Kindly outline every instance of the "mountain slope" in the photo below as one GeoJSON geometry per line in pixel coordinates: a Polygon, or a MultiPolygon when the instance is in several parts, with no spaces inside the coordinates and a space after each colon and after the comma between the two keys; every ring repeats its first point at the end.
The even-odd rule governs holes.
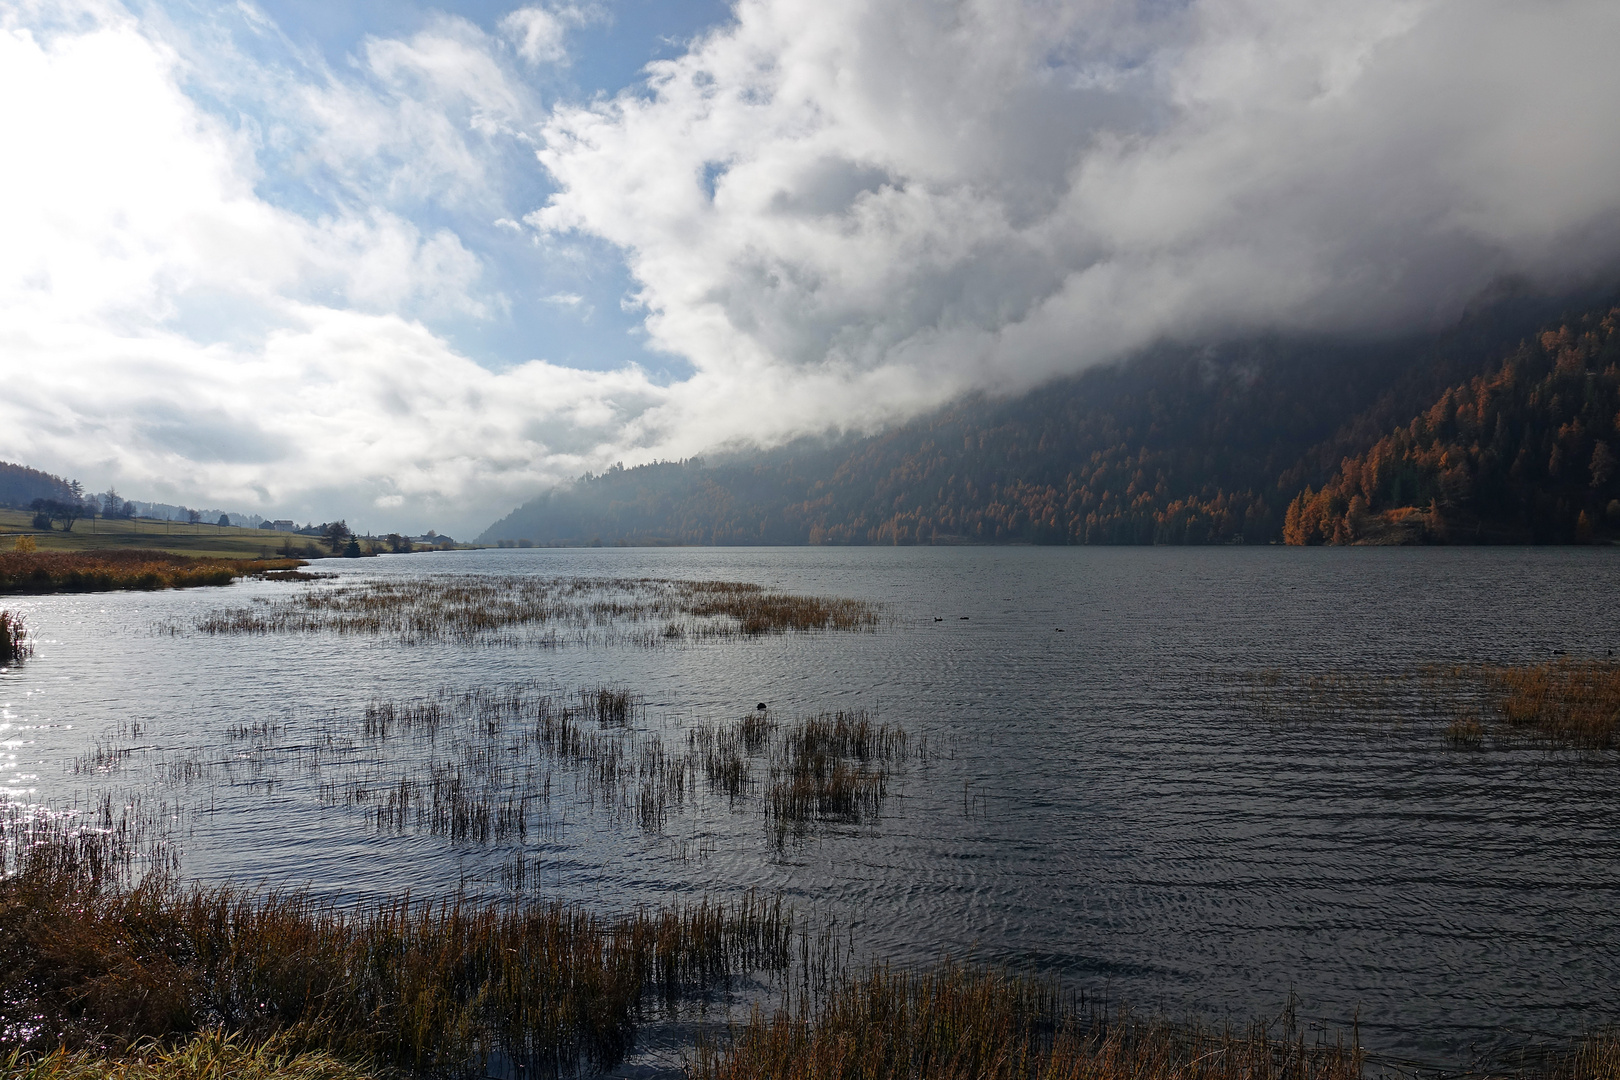
{"type": "Polygon", "coordinates": [[[1383,437],[1365,452],[1344,458],[1337,473],[1317,491],[1303,490],[1287,509],[1284,534],[1289,543],[1414,542],[1588,542],[1620,531],[1620,308],[1588,312],[1523,344],[1492,371],[1447,389],[1429,408],[1383,437]]]}
{"type": "MultiPolygon", "coordinates": [[[[1543,320],[1546,311],[1521,302],[1501,304],[1477,313],[1451,331],[1414,340],[1357,346],[1264,340],[1213,347],[1160,349],[1123,366],[1094,370],[1010,400],[971,398],[877,436],[827,445],[806,442],[743,459],[656,464],[589,477],[527,503],[485,532],[482,542],[751,544],[992,543],[1182,543],[1265,542],[1282,539],[1287,514],[1304,488],[1332,485],[1344,458],[1360,456],[1454,387],[1498,367],[1543,320]]],[[[1331,496],[1319,516],[1332,514],[1331,496]]]]}

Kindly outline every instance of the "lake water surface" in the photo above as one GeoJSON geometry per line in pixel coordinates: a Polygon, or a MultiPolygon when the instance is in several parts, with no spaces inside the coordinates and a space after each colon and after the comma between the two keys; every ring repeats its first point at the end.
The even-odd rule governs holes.
{"type": "Polygon", "coordinates": [[[1339,1027],[1359,1020],[1361,1041],[1385,1057],[1453,1067],[1613,1021],[1620,984],[1620,788],[1615,757],[1524,747],[1452,748],[1433,717],[1263,716],[1223,676],[1272,669],[1379,676],[1430,662],[1520,662],[1620,648],[1620,559],[1607,550],[1285,549],[514,549],[320,563],[347,578],[461,573],[718,578],[882,602],[892,621],[878,632],[792,634],[658,646],[433,644],[324,633],[210,637],[187,629],[198,614],[306,587],[262,582],[171,593],[5,598],[36,630],[37,656],[0,674],[0,794],[16,803],[88,807],[105,791],[171,815],[184,872],[203,880],[302,885],[346,903],[384,893],[506,895],[514,859],[530,869],[521,889],[616,909],[759,887],[841,927],[858,958],[922,964],[947,955],[1032,969],[1145,1010],[1244,1022],[1297,998],[1302,1015],[1339,1027]],[[765,701],[777,718],[860,706],[928,741],[928,759],[907,765],[877,822],[826,828],[778,848],[752,810],[705,799],[653,830],[577,799],[559,771],[553,826],[519,840],[476,843],[410,829],[381,835],[359,807],[334,803],[309,755],[358,725],[367,703],[531,682],[562,689],[621,684],[645,699],[645,724],[675,742],[698,720],[733,720],[765,701]],[[107,768],[96,747],[130,750],[107,768]]]}

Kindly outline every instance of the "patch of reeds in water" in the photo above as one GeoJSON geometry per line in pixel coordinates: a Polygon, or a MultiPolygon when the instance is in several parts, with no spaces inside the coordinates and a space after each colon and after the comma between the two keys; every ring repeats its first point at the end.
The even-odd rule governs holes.
{"type": "Polygon", "coordinates": [[[353,741],[334,740],[335,725],[326,727],[327,745],[308,755],[305,766],[318,775],[319,800],[325,805],[360,808],[373,828],[386,833],[424,832],[475,845],[553,835],[561,828],[551,806],[555,795],[568,796],[650,833],[661,833],[672,816],[698,805],[700,797],[722,796],[732,812],[758,812],[775,844],[807,836],[821,824],[859,825],[879,817],[895,774],[912,758],[926,760],[926,743],[914,747],[903,728],[877,723],[863,710],[823,714],[781,723],[759,710],[733,721],[699,721],[678,741],[650,729],[644,705],[625,688],[597,686],[566,694],[531,684],[367,705],[353,741]]]}
{"type": "Polygon", "coordinates": [[[1220,682],[1236,687],[1241,701],[1251,714],[1267,720],[1326,720],[1415,721],[1444,723],[1443,738],[1458,748],[1478,749],[1489,740],[1504,744],[1532,742],[1596,752],[1613,751],[1620,743],[1620,665],[1611,660],[1561,658],[1547,662],[1526,664],[1427,665],[1407,671],[1383,675],[1336,672],[1293,675],[1273,670],[1222,676],[1220,682]]]}
{"type": "Polygon", "coordinates": [[[873,630],[883,622],[881,610],[865,601],[776,593],[750,583],[639,578],[551,578],[511,575],[441,575],[400,580],[380,580],[309,589],[282,600],[218,610],[194,620],[193,628],[207,634],[335,633],[394,636],[407,642],[455,641],[553,646],[572,643],[635,644],[649,647],[677,642],[789,632],[873,630]]]}
{"type": "Polygon", "coordinates": [[[27,631],[21,614],[0,609],[0,664],[7,664],[16,662],[26,658],[32,654],[32,647],[27,638],[27,631]]]}
{"type": "Polygon", "coordinates": [[[298,892],[251,893],[235,888],[187,888],[160,874],[133,883],[84,845],[60,841],[34,844],[0,886],[0,977],[11,1021],[0,1030],[0,1053],[105,1045],[122,1046],[215,1030],[256,1043],[275,1038],[287,1053],[324,1051],[352,1060],[437,1076],[476,1073],[497,1053],[516,1066],[551,1071],[612,1065],[631,1048],[637,1025],[651,1010],[725,987],[744,971],[784,971],[791,960],[792,920],[779,902],[749,894],[729,904],[710,901],[611,917],[563,903],[475,904],[452,899],[436,903],[402,897],[356,911],[343,911],[298,892]]]}
{"type": "Polygon", "coordinates": [[[1364,1058],[1354,1042],[1309,1042],[1290,1011],[1274,1023],[1258,1022],[1241,1033],[1175,1025],[1089,1008],[1084,1001],[1062,994],[1054,982],[947,963],[917,974],[876,967],[863,977],[843,979],[827,992],[769,1015],[757,1009],[726,1046],[701,1048],[693,1075],[708,1080],[1096,1080],[1360,1080],[1364,1058]]]}
{"type": "Polygon", "coordinates": [[[77,552],[0,552],[0,592],[29,593],[149,590],[226,585],[241,576],[287,570],[306,564],[299,560],[242,560],[191,557],[141,549],[106,549],[77,552]]]}
{"type": "Polygon", "coordinates": [[[1510,730],[1532,732],[1560,744],[1593,750],[1613,749],[1620,724],[1620,666],[1610,661],[1561,659],[1549,663],[1513,666],[1487,665],[1478,670],[1476,677],[1491,691],[1498,717],[1510,730]]]}
{"type": "Polygon", "coordinates": [[[875,724],[864,709],[805,718],[783,730],[770,750],[769,785],[765,810],[772,833],[780,845],[790,834],[802,837],[810,824],[817,821],[856,824],[879,813],[887,797],[891,766],[908,758],[908,737],[903,729],[875,724]]]}

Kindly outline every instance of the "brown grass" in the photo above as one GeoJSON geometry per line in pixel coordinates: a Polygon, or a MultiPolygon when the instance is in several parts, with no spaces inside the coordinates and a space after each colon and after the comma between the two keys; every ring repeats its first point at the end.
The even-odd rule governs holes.
{"type": "Polygon", "coordinates": [[[402,897],[356,911],[343,911],[294,891],[255,895],[236,888],[183,888],[167,877],[149,876],[136,885],[84,857],[84,844],[61,837],[28,850],[16,874],[0,882],[0,983],[8,997],[6,1015],[27,1020],[0,1029],[0,1052],[105,1045],[117,1048],[220,1029],[254,1044],[276,1038],[287,1052],[324,1051],[349,1060],[448,1076],[479,1068],[495,1052],[527,1067],[607,1066],[623,1058],[647,1010],[723,987],[743,971],[785,969],[790,959],[791,923],[780,903],[748,895],[731,904],[708,902],[611,917],[561,903],[482,905],[453,900],[435,903],[402,897]]]}
{"type": "Polygon", "coordinates": [[[75,552],[50,551],[20,552],[0,552],[0,592],[29,593],[106,591],[126,589],[147,590],[225,585],[241,576],[290,569],[304,564],[297,560],[241,560],[225,558],[199,558],[139,549],[110,549],[75,552]]]}
{"type": "Polygon", "coordinates": [[[1275,1023],[1257,1022],[1244,1032],[1217,1031],[1135,1019],[1128,1014],[1107,1015],[1060,993],[1053,982],[947,963],[915,975],[877,967],[861,978],[843,980],[795,1012],[784,1008],[769,1016],[757,1009],[724,1049],[702,1048],[692,1074],[705,1080],[1176,1080],[1359,1080],[1364,1059],[1353,1041],[1309,1044],[1290,1011],[1275,1023]]]}
{"type": "Polygon", "coordinates": [[[1605,661],[1561,659],[1550,663],[1519,666],[1485,666],[1476,676],[1493,692],[1498,716],[1509,729],[1544,736],[1556,742],[1585,749],[1606,750],[1613,748],[1620,723],[1620,665],[1605,661]]]}
{"type": "Polygon", "coordinates": [[[1294,674],[1273,669],[1217,676],[1219,682],[1235,687],[1238,698],[1253,716],[1274,721],[1437,721],[1444,724],[1444,739],[1459,748],[1480,748],[1489,739],[1505,743],[1532,741],[1588,751],[1610,751],[1620,746],[1620,663],[1610,660],[1562,658],[1529,664],[1430,665],[1391,674],[1333,672],[1294,674]]]}
{"type": "Polygon", "coordinates": [[[209,1030],[171,1047],[159,1042],[148,1042],[115,1056],[95,1051],[58,1048],[43,1054],[27,1054],[18,1049],[0,1060],[0,1076],[8,1080],[373,1080],[379,1073],[347,1063],[321,1051],[298,1053],[285,1048],[286,1039],[274,1038],[256,1045],[219,1030],[209,1030]]]}
{"type": "Polygon", "coordinates": [[[779,845],[790,835],[803,836],[813,821],[856,825],[879,814],[887,797],[891,765],[906,760],[908,739],[904,729],[875,724],[864,709],[805,718],[788,727],[772,745],[766,808],[767,820],[779,845]]]}

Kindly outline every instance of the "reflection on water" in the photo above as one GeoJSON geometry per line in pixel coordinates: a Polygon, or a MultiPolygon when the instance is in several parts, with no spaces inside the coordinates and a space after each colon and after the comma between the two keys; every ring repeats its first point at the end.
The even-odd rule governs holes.
{"type": "MultiPolygon", "coordinates": [[[[190,874],[209,880],[306,884],[342,901],[385,892],[558,895],[620,911],[651,902],[762,888],[848,928],[859,954],[908,964],[947,955],[1034,967],[1143,1008],[1244,1019],[1298,996],[1304,1014],[1342,1025],[1359,1016],[1363,1041],[1385,1054],[1455,1065],[1516,1043],[1571,1033],[1610,1020],[1620,976],[1620,800],[1614,756],[1490,744],[1466,751],[1445,738],[1446,720],[1414,704],[1299,715],[1232,690],[1232,673],[1325,674],[1367,684],[1425,663],[1542,661],[1557,651],[1600,656],[1620,639],[1616,561],[1604,550],[1266,550],[967,549],[523,550],[402,557],[323,565],[342,576],[313,586],[259,582],[181,593],[9,598],[37,630],[35,659],[0,673],[0,792],[17,804],[158,807],[190,874]],[[212,614],[375,575],[413,588],[428,573],[748,581],[778,592],[854,597],[883,604],[893,623],[873,633],[807,633],[615,646],[610,635],[553,648],[329,633],[212,636],[189,629],[212,614]],[[736,724],[762,704],[778,720],[861,709],[930,746],[886,777],[883,802],[869,814],[819,814],[802,836],[772,834],[763,797],[735,799],[691,757],[690,798],[654,824],[638,812],[646,747],[662,747],[662,768],[693,748],[693,732],[736,724]],[[478,700],[524,689],[563,702],[584,688],[629,688],[638,702],[623,722],[581,728],[631,746],[633,783],[608,800],[589,778],[589,764],[522,750],[500,768],[475,756],[507,754],[509,730],[477,739],[478,700]],[[463,778],[503,777],[487,826],[413,815],[461,765],[463,778]],[[434,701],[447,710],[443,739],[416,733],[379,752],[367,728],[381,709],[434,701]]],[[[753,783],[769,783],[769,755],[753,760],[753,783]]]]}

